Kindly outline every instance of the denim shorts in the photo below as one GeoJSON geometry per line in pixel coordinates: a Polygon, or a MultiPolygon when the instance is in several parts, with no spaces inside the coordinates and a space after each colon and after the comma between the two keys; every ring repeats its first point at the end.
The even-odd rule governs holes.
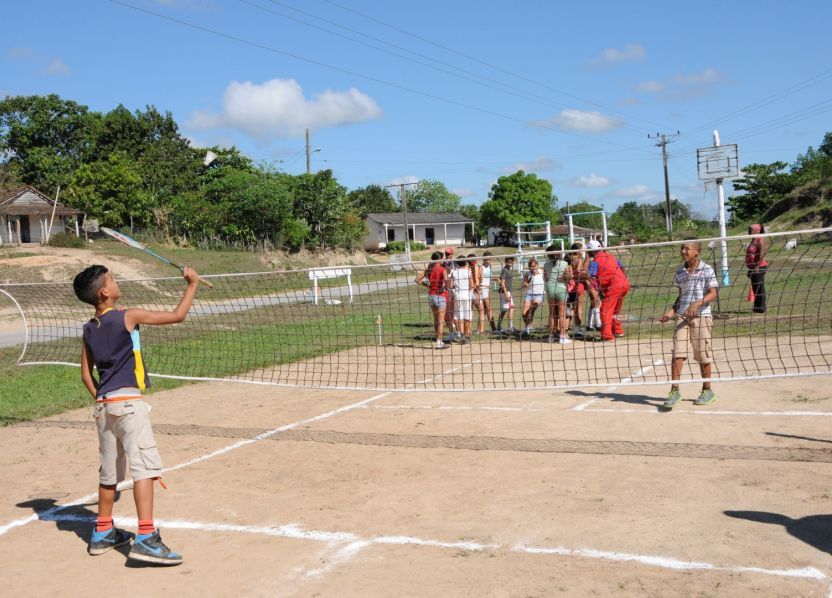
{"type": "Polygon", "coordinates": [[[429,303],[430,307],[440,309],[446,309],[447,303],[446,298],[440,295],[429,295],[429,303]]]}

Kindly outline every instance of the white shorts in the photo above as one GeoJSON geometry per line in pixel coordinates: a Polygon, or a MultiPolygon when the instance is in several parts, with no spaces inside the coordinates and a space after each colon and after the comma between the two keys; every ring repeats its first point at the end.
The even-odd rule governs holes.
{"type": "Polygon", "coordinates": [[[524,299],[526,302],[542,304],[544,300],[544,296],[545,295],[541,294],[527,293],[524,299]]]}
{"type": "Polygon", "coordinates": [[[501,311],[507,311],[515,308],[511,294],[505,294],[501,293],[501,311]]]}
{"type": "Polygon", "coordinates": [[[469,298],[465,298],[457,297],[454,303],[455,317],[459,320],[472,320],[472,300],[470,299],[470,294],[466,294],[469,298]]]}
{"type": "Polygon", "coordinates": [[[490,289],[487,287],[480,287],[479,292],[480,298],[481,300],[485,299],[489,299],[490,295],[490,289]]]}

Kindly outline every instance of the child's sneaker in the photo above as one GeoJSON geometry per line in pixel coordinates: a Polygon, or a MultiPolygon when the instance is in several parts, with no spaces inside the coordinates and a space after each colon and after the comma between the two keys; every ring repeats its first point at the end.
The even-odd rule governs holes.
{"type": "Polygon", "coordinates": [[[446,344],[440,340],[435,345],[435,349],[439,350],[448,349],[449,345],[446,344]]]}
{"type": "Polygon", "coordinates": [[[93,530],[88,549],[89,555],[100,555],[114,548],[128,544],[133,539],[134,535],[114,526],[104,532],[100,532],[93,530]]]}
{"type": "Polygon", "coordinates": [[[549,335],[548,338],[548,342],[549,344],[553,344],[557,341],[556,340],[554,335],[549,335]]]}
{"type": "Polygon", "coordinates": [[[679,390],[673,389],[669,394],[665,402],[661,407],[662,410],[671,410],[683,399],[679,390]]]}
{"type": "Polygon", "coordinates": [[[559,344],[564,345],[568,344],[572,344],[572,340],[567,337],[561,337],[559,340],[559,344]]]}
{"type": "Polygon", "coordinates": [[[703,390],[694,402],[694,405],[699,406],[707,405],[716,402],[717,398],[715,394],[711,389],[706,389],[708,390],[703,390]]]}
{"type": "Polygon", "coordinates": [[[127,558],[146,562],[164,565],[177,565],[182,563],[183,559],[182,555],[171,551],[162,541],[158,529],[150,535],[138,535],[127,558]]]}

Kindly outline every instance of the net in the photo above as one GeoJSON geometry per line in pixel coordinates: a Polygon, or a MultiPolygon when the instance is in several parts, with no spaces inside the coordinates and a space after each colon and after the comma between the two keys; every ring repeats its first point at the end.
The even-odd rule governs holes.
{"type": "MultiPolygon", "coordinates": [[[[509,332],[508,313],[502,320],[502,333],[491,333],[491,323],[483,316],[483,332],[464,344],[454,342],[448,350],[437,350],[432,313],[425,288],[414,283],[423,263],[340,267],[331,276],[310,270],[212,276],[213,290],[201,288],[186,323],[142,329],[143,356],[151,375],[200,380],[228,380],[261,384],[340,389],[419,390],[511,390],[668,383],[675,325],[656,321],[678,297],[673,280],[681,261],[678,242],[610,248],[623,265],[631,287],[618,318],[625,335],[612,343],[601,342],[599,332],[587,329],[569,345],[550,343],[546,300],[536,311],[528,337],[522,334],[520,272],[513,278],[514,330],[509,332]]],[[[745,258],[749,237],[727,238],[729,286],[720,287],[718,302],[714,303],[712,337],[713,379],[734,380],[832,373],[832,235],[829,229],[766,235],[768,268],[750,278],[745,258]]],[[[77,301],[69,283],[0,284],[0,291],[17,303],[26,321],[26,342],[19,363],[79,365],[81,328],[91,315],[89,307],[77,301]]],[[[124,308],[174,309],[185,286],[181,278],[120,281],[124,308]]],[[[504,256],[492,257],[489,299],[496,325],[503,301],[493,286],[500,274],[504,256]]],[[[717,268],[716,277],[722,286],[720,242],[703,241],[701,260],[717,268]]],[[[699,369],[689,349],[682,373],[683,383],[700,379],[699,369]]],[[[574,335],[575,312],[582,312],[584,327],[590,320],[586,295],[582,303],[571,305],[570,335],[574,335]]],[[[472,330],[477,331],[478,309],[472,307],[472,330]]]]}

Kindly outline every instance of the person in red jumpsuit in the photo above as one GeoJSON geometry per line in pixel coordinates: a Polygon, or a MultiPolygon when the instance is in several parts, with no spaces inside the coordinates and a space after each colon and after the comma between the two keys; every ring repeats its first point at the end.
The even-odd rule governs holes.
{"type": "Polygon", "coordinates": [[[613,342],[615,338],[624,336],[624,331],[620,316],[624,299],[630,289],[630,285],[620,261],[614,256],[606,251],[602,244],[598,241],[590,241],[587,245],[587,250],[593,258],[589,266],[589,275],[597,280],[603,298],[601,305],[601,341],[613,342]]]}

